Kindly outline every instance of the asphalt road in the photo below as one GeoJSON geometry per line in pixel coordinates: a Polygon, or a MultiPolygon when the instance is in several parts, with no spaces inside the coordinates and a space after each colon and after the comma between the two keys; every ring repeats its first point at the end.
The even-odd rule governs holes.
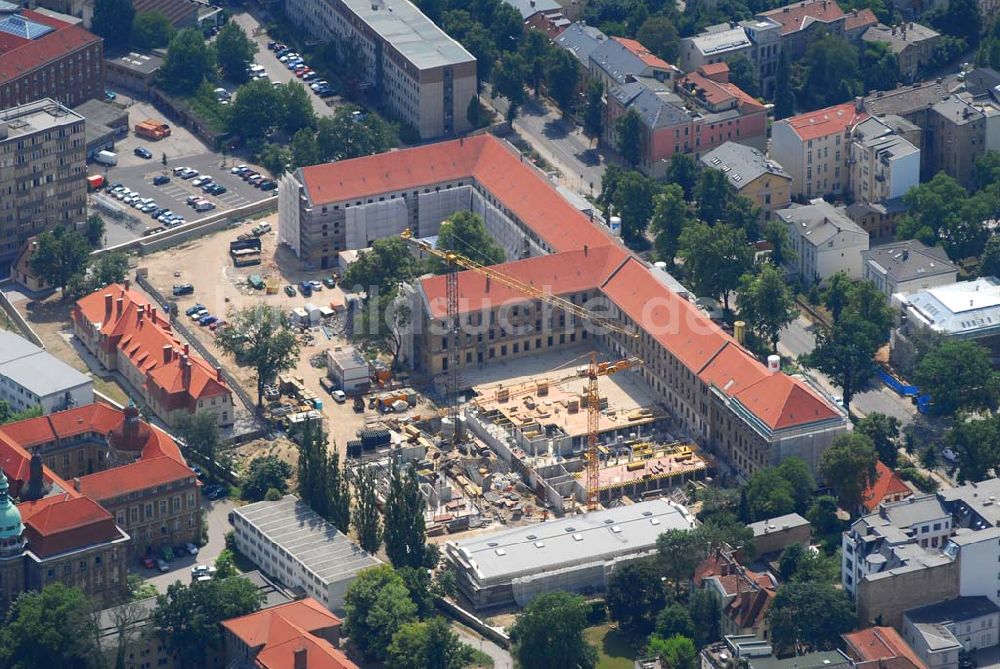
{"type": "Polygon", "coordinates": [[[485,639],[461,624],[453,623],[452,628],[456,633],[461,641],[482,652],[489,656],[494,662],[494,669],[513,669],[514,665],[513,659],[509,652],[491,641],[485,639]]]}
{"type": "Polygon", "coordinates": [[[149,570],[137,564],[131,567],[134,572],[139,574],[149,583],[153,584],[159,593],[165,593],[168,586],[178,580],[186,584],[190,583],[190,568],[197,564],[213,565],[220,552],[225,548],[224,536],[231,528],[228,521],[228,513],[236,506],[229,499],[212,502],[202,495],[202,507],[208,510],[208,543],[200,548],[199,555],[175,557],[170,563],[170,571],[163,573],[156,570],[149,570]]]}

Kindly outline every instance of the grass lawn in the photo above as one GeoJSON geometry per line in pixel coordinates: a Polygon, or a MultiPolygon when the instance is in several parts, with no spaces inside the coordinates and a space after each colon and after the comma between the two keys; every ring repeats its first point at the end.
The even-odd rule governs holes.
{"type": "Polygon", "coordinates": [[[584,632],[587,640],[595,645],[598,654],[597,669],[633,669],[635,658],[638,654],[638,649],[634,648],[629,639],[617,630],[611,630],[608,624],[587,628],[584,632]]]}

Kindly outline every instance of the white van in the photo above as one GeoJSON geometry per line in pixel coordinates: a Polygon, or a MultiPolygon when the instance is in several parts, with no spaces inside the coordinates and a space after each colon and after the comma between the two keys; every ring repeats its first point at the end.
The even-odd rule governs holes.
{"type": "Polygon", "coordinates": [[[209,211],[215,208],[215,206],[213,203],[206,200],[201,200],[196,202],[194,206],[195,210],[199,212],[209,211]]]}
{"type": "Polygon", "coordinates": [[[117,165],[117,154],[103,149],[102,151],[98,152],[94,159],[97,162],[109,166],[113,166],[117,165]]]}

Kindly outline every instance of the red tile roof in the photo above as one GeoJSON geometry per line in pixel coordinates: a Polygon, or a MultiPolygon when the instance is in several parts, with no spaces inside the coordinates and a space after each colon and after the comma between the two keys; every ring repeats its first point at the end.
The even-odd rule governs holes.
{"type": "Polygon", "coordinates": [[[475,178],[507,209],[539,235],[554,252],[579,249],[586,245],[594,248],[611,243],[606,233],[568,202],[540,175],[492,135],[479,135],[463,139],[436,143],[410,149],[302,168],[301,178],[314,206],[363,199],[369,196],[386,193],[418,190],[422,187],[448,181],[469,184],[475,178]]]}
{"type": "Polygon", "coordinates": [[[844,16],[844,13],[837,3],[832,0],[813,0],[809,2],[801,2],[760,13],[758,16],[763,16],[771,19],[781,24],[783,36],[803,29],[815,21],[830,23],[844,16]]]}
{"type": "Polygon", "coordinates": [[[908,665],[914,669],[927,669],[927,665],[919,657],[896,630],[890,627],[871,627],[842,635],[849,655],[856,660],[861,662],[900,659],[906,660],[908,665]]]}
{"type": "Polygon", "coordinates": [[[673,69],[671,65],[651,52],[637,40],[621,37],[612,37],[611,39],[616,40],[630,52],[641,60],[647,66],[658,69],[673,69]]]}
{"type": "Polygon", "coordinates": [[[766,368],[748,352],[734,342],[729,342],[701,371],[699,375],[702,381],[717,388],[731,397],[737,394],[765,378],[768,374],[766,368]]]}
{"type": "Polygon", "coordinates": [[[110,514],[94,501],[86,497],[74,496],[68,493],[59,493],[36,501],[20,503],[17,507],[21,514],[29,549],[41,557],[46,557],[70,550],[118,539],[123,537],[110,514]]]}
{"type": "Polygon", "coordinates": [[[149,459],[143,458],[138,461],[122,467],[113,468],[81,477],[79,481],[81,493],[97,501],[102,502],[120,495],[145,490],[156,486],[188,480],[191,485],[195,485],[195,474],[188,466],[171,458],[162,456],[149,459]]]}
{"type": "Polygon", "coordinates": [[[864,492],[862,498],[862,504],[869,513],[876,510],[881,502],[892,496],[898,495],[900,499],[911,496],[913,492],[898,475],[879,459],[876,466],[876,479],[864,492]]]}
{"type": "Polygon", "coordinates": [[[876,25],[878,24],[878,20],[870,8],[866,8],[859,10],[856,9],[846,13],[845,26],[845,31],[851,31],[876,25]]]}
{"type": "Polygon", "coordinates": [[[714,108],[735,101],[745,112],[765,110],[765,106],[733,83],[715,81],[701,72],[696,71],[687,74],[678,81],[678,86],[688,93],[714,108]]]}
{"type": "Polygon", "coordinates": [[[844,133],[851,127],[867,119],[870,115],[864,111],[858,112],[853,102],[849,102],[791,117],[778,122],[788,124],[803,141],[844,133]]]}
{"type": "MultiPolygon", "coordinates": [[[[342,620],[313,598],[307,598],[302,600],[291,602],[225,621],[221,624],[249,647],[255,648],[275,640],[272,635],[275,630],[272,626],[276,621],[286,621],[310,633],[327,628],[342,625],[342,620]]],[[[280,637],[277,641],[285,641],[286,637],[280,637]]]]}
{"type": "Polygon", "coordinates": [[[25,19],[52,27],[54,31],[34,40],[26,39],[0,31],[0,83],[14,79],[65,55],[102,40],[82,28],[30,10],[22,10],[20,13],[25,19]]]}
{"type": "Polygon", "coordinates": [[[698,70],[702,72],[704,76],[711,78],[725,73],[729,73],[729,67],[727,63],[723,61],[724,62],[706,64],[699,66],[698,70]]]}
{"type": "Polygon", "coordinates": [[[256,659],[256,665],[262,669],[295,669],[295,653],[304,651],[308,669],[358,669],[358,666],[341,651],[335,648],[327,640],[306,635],[275,645],[270,645],[260,652],[256,659]]]}
{"type": "Polygon", "coordinates": [[[823,400],[801,381],[779,372],[765,377],[735,395],[736,400],[771,429],[778,430],[802,424],[827,420],[836,418],[840,415],[833,407],[823,400]]]}

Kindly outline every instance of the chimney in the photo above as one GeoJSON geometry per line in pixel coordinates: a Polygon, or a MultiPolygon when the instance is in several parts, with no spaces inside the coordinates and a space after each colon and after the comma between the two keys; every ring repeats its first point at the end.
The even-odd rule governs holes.
{"type": "Polygon", "coordinates": [[[126,291],[130,289],[130,281],[127,279],[126,278],[123,282],[124,288],[126,291]]]}
{"type": "Polygon", "coordinates": [[[80,492],[80,478],[78,477],[74,477],[72,483],[73,487],[75,491],[80,492]]]}
{"type": "Polygon", "coordinates": [[[26,490],[22,490],[20,496],[23,501],[31,501],[41,499],[45,495],[43,473],[43,465],[41,456],[37,453],[31,456],[29,464],[29,478],[26,490]]]}
{"type": "Polygon", "coordinates": [[[585,257],[588,256],[589,250],[589,246],[585,244],[583,248],[585,257]]]}
{"type": "Polygon", "coordinates": [[[489,293],[491,285],[491,278],[488,274],[485,279],[485,293],[489,293]]]}
{"type": "Polygon", "coordinates": [[[122,314],[123,310],[124,299],[120,297],[116,301],[116,316],[120,318],[122,314]]]}
{"type": "Polygon", "coordinates": [[[190,385],[191,375],[191,370],[189,357],[186,354],[181,357],[182,363],[182,375],[183,387],[187,389],[190,385]]]}
{"type": "Polygon", "coordinates": [[[189,356],[189,344],[185,343],[183,346],[183,353],[185,357],[189,356]]]}
{"type": "Polygon", "coordinates": [[[137,323],[141,324],[143,320],[144,310],[144,306],[139,306],[141,307],[137,307],[136,313],[137,317],[137,323]]]}
{"type": "Polygon", "coordinates": [[[864,98],[860,96],[856,96],[854,100],[855,104],[855,109],[858,114],[864,112],[864,98]]]}
{"type": "Polygon", "coordinates": [[[163,357],[163,363],[167,364],[171,362],[173,349],[170,345],[165,345],[162,347],[163,357]]]}
{"type": "Polygon", "coordinates": [[[293,651],[293,669],[307,669],[308,665],[307,654],[307,648],[300,648],[293,651]]]}
{"type": "Polygon", "coordinates": [[[110,318],[112,312],[114,299],[112,294],[109,293],[104,295],[105,309],[105,322],[110,318]]]}
{"type": "Polygon", "coordinates": [[[224,382],[223,371],[222,367],[220,366],[216,368],[216,372],[217,376],[216,378],[218,382],[222,383],[224,382]]]}
{"type": "Polygon", "coordinates": [[[154,307],[150,307],[150,320],[155,323],[156,321],[156,317],[157,309],[154,307]]]}

